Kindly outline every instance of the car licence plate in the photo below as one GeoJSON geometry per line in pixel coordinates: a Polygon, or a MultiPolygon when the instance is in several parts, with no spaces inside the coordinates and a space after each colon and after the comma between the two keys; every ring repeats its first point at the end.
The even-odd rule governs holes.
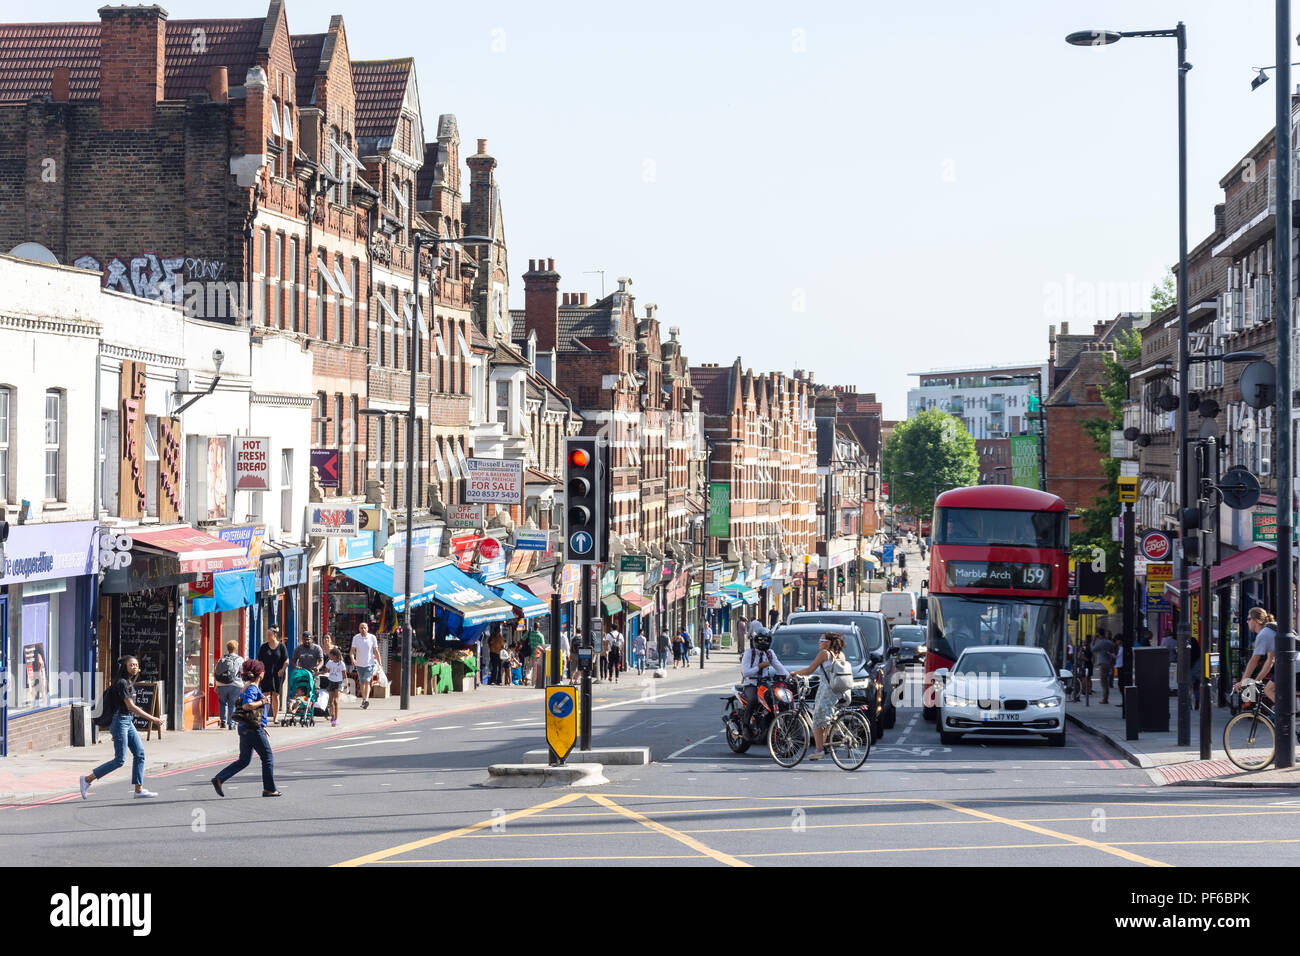
{"type": "Polygon", "coordinates": [[[1019,714],[1001,711],[995,712],[986,712],[981,714],[981,719],[986,722],[995,721],[1019,721],[1019,714]]]}

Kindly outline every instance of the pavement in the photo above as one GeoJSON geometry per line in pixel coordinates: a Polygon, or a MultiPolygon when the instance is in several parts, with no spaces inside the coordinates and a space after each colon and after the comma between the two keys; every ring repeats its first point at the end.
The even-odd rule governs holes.
{"type": "MultiPolygon", "coordinates": [[[[331,729],[327,718],[317,717],[313,727],[268,727],[276,753],[354,735],[361,731],[399,726],[417,721],[463,714],[534,700],[541,709],[541,692],[531,687],[482,685],[469,692],[410,696],[410,709],[402,712],[397,695],[372,700],[369,709],[361,710],[359,698],[341,698],[339,726],[331,729]]],[[[110,736],[102,731],[96,744],[85,747],[67,747],[47,752],[9,756],[0,761],[0,807],[64,798],[78,792],[79,778],[114,755],[110,736]]],[[[141,734],[146,756],[146,785],[149,777],[186,768],[227,763],[237,754],[237,731],[213,729],[165,732],[160,739],[156,732],[150,741],[141,734]]],[[[715,660],[738,667],[738,657],[733,650],[714,650],[705,668],[716,678],[717,670],[707,666],[715,660]]],[[[100,787],[130,780],[131,758],[128,753],[126,764],[100,787]]],[[[623,674],[623,681],[633,685],[639,677],[634,670],[623,674]]],[[[594,689],[616,686],[613,682],[593,680],[594,689]]],[[[665,684],[673,684],[673,675],[687,673],[669,668],[665,684]]]]}
{"type": "Polygon", "coordinates": [[[1142,731],[1136,740],[1128,740],[1123,708],[1117,705],[1121,694],[1112,688],[1110,703],[1102,704],[1094,686],[1094,693],[1090,698],[1067,703],[1067,718],[1087,732],[1097,736],[1125,755],[1129,762],[1146,771],[1156,786],[1186,786],[1300,788],[1300,768],[1244,772],[1227,760],[1222,744],[1224,727],[1231,715],[1227,708],[1211,707],[1211,760],[1200,760],[1200,711],[1192,710],[1190,747],[1180,747],[1177,742],[1177,699],[1169,697],[1170,718],[1168,731],[1142,731]]]}

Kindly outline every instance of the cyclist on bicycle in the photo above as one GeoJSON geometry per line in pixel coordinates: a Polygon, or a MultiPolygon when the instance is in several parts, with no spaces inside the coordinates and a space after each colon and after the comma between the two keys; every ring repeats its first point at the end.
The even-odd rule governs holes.
{"type": "MultiPolygon", "coordinates": [[[[1276,645],[1276,622],[1272,615],[1261,607],[1253,607],[1248,614],[1248,627],[1256,636],[1252,654],[1246,665],[1241,679],[1234,684],[1233,690],[1239,692],[1245,679],[1256,677],[1256,666],[1259,665],[1258,680],[1262,680],[1271,674],[1275,657],[1276,645]]],[[[1264,695],[1269,702],[1273,702],[1273,683],[1271,678],[1264,688],[1264,695]]]]}
{"type": "Polygon", "coordinates": [[[820,670],[820,680],[814,703],[812,718],[816,748],[808,758],[811,762],[825,757],[825,745],[828,727],[831,721],[834,708],[844,695],[831,690],[830,671],[825,665],[831,662],[844,659],[843,651],[845,646],[844,638],[839,633],[825,633],[819,640],[819,652],[808,666],[800,670],[791,672],[793,676],[808,676],[820,670]]]}

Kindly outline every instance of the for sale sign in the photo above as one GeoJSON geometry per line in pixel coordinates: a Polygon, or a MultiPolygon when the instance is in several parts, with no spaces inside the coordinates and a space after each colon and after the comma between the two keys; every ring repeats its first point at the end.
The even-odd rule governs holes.
{"type": "Polygon", "coordinates": [[[509,460],[469,458],[467,462],[468,478],[465,500],[474,503],[510,505],[523,503],[523,462],[519,460],[509,460]]]}
{"type": "Polygon", "coordinates": [[[234,445],[235,491],[270,491],[270,466],[271,444],[269,437],[258,437],[236,436],[233,440],[234,445]]]}

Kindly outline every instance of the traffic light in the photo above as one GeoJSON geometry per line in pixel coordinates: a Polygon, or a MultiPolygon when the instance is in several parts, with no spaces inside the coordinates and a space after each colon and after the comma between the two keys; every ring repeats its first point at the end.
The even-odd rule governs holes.
{"type": "Polygon", "coordinates": [[[581,564],[598,564],[604,561],[607,539],[605,445],[594,437],[566,437],[564,474],[565,512],[563,553],[565,562],[581,564]]]}

